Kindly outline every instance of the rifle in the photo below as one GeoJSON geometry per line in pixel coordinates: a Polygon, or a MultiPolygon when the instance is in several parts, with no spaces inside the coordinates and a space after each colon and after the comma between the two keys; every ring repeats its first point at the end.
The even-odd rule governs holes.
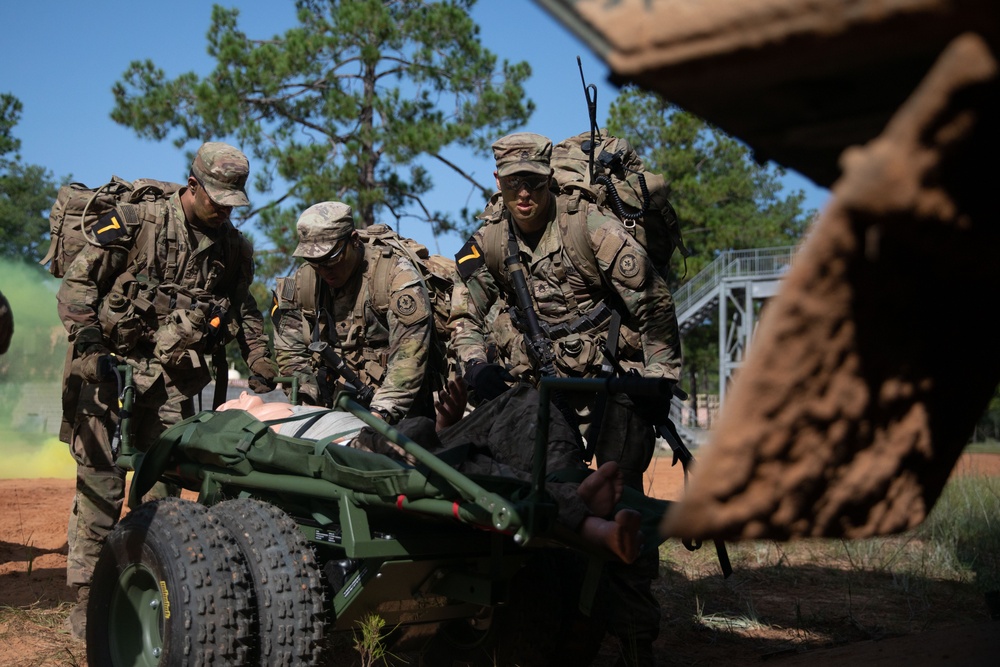
{"type": "Polygon", "coordinates": [[[370,405],[375,391],[368,385],[364,383],[361,379],[334,350],[327,341],[314,341],[306,348],[311,352],[319,354],[334,377],[338,377],[355,390],[357,397],[356,401],[368,409],[370,405]]]}
{"type": "MultiPolygon", "coordinates": [[[[556,373],[554,365],[555,355],[552,342],[546,334],[535,312],[525,276],[515,233],[513,220],[508,220],[508,251],[505,259],[514,289],[517,305],[518,316],[511,318],[523,323],[526,329],[525,336],[527,351],[536,364],[540,377],[555,377],[556,373]]],[[[579,422],[576,414],[569,406],[560,392],[553,392],[552,402],[563,415],[571,427],[581,451],[585,451],[582,435],[579,431],[579,422]]]]}

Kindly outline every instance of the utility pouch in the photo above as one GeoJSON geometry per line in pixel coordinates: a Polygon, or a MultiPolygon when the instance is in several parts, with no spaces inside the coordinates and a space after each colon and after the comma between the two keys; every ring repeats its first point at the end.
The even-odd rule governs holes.
{"type": "Polygon", "coordinates": [[[556,344],[558,348],[555,361],[556,365],[570,376],[579,376],[587,374],[593,364],[597,349],[592,339],[588,336],[577,334],[571,334],[558,340],[556,344]]]}
{"type": "Polygon", "coordinates": [[[113,292],[103,300],[99,309],[99,317],[106,339],[114,350],[120,354],[128,354],[147,336],[149,331],[142,314],[136,308],[134,302],[123,294],[118,292],[113,292]]]}
{"type": "Polygon", "coordinates": [[[200,309],[176,309],[168,315],[165,322],[154,334],[154,355],[164,367],[174,370],[197,369],[204,366],[203,352],[205,333],[205,315],[200,309]]]}

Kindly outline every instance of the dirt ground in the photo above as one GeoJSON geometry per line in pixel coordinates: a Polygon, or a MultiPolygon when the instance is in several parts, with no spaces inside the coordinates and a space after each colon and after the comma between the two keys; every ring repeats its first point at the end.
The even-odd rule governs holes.
{"type": "MultiPolygon", "coordinates": [[[[0,593],[0,666],[17,667],[48,665],[86,666],[85,647],[59,631],[60,612],[51,614],[52,628],[39,628],[36,622],[24,622],[22,610],[66,611],[72,598],[65,582],[67,516],[73,492],[72,479],[38,479],[0,479],[0,593]]],[[[920,624],[919,631],[905,636],[855,642],[833,648],[805,652],[773,650],[781,638],[719,641],[718,636],[709,636],[679,645],[670,629],[672,621],[669,604],[664,604],[664,626],[658,646],[661,651],[660,665],[755,664],[764,660],[779,667],[806,665],[839,665],[851,663],[853,667],[893,664],[921,667],[944,665],[994,665],[1000,644],[1000,630],[995,621],[967,622],[958,626],[955,619],[946,615],[920,624]]],[[[671,467],[669,457],[656,458],[648,476],[648,493],[661,499],[679,499],[683,492],[683,477],[679,466],[671,467]]],[[[979,474],[1000,475],[1000,455],[964,455],[953,474],[979,474]]]]}

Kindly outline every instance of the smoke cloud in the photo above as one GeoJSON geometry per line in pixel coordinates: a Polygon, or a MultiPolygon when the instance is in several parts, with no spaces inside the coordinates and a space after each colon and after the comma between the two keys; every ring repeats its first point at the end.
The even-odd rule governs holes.
{"type": "Polygon", "coordinates": [[[0,455],[4,459],[0,469],[0,478],[74,477],[75,465],[66,445],[57,439],[61,413],[61,380],[67,344],[65,331],[57,315],[56,298],[59,282],[38,265],[3,258],[0,262],[0,289],[10,303],[14,321],[14,334],[8,352],[0,357],[0,455]]]}

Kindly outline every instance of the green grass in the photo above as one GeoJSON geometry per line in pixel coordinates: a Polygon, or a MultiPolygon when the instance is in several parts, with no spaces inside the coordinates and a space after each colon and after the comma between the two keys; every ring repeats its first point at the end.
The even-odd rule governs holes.
{"type": "Polygon", "coordinates": [[[1000,478],[992,477],[968,476],[954,479],[947,484],[926,521],[916,532],[933,547],[932,553],[936,561],[936,568],[942,572],[953,571],[971,575],[977,588],[985,593],[1000,590],[1000,478]]]}
{"type": "Polygon", "coordinates": [[[988,441],[973,443],[966,446],[963,452],[968,453],[1000,454],[1000,442],[993,440],[988,441]]]}
{"type": "Polygon", "coordinates": [[[727,544],[735,573],[724,580],[711,544],[693,553],[671,539],[661,547],[661,577],[654,584],[669,623],[669,648],[679,664],[723,662],[733,655],[761,658],[799,650],[920,632],[929,629],[988,621],[991,613],[986,601],[990,592],[1000,590],[1000,478],[968,476],[950,480],[926,522],[905,534],[857,540],[805,539],[786,542],[748,541],[727,544]]]}

